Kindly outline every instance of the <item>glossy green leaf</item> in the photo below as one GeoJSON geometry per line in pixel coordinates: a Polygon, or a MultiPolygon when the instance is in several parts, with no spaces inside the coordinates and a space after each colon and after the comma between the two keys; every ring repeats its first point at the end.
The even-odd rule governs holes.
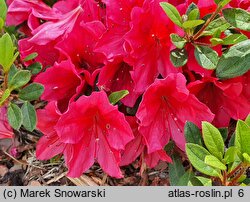
{"type": "Polygon", "coordinates": [[[227,79],[232,78],[243,75],[245,73],[250,69],[250,64],[249,66],[250,60],[250,40],[245,40],[231,47],[230,48],[227,52],[225,52],[219,60],[216,70],[216,76],[221,79],[227,79]]]}
{"type": "Polygon", "coordinates": [[[221,170],[226,170],[227,168],[219,159],[212,155],[207,155],[205,158],[205,163],[210,166],[221,170]]]}
{"type": "Polygon", "coordinates": [[[223,17],[219,17],[221,18],[218,18],[212,21],[207,27],[204,32],[204,35],[212,35],[218,30],[220,30],[220,32],[224,32],[226,30],[230,27],[230,25],[223,17]]]}
{"type": "Polygon", "coordinates": [[[250,165],[250,155],[246,154],[248,153],[243,153],[242,156],[243,156],[246,163],[250,165]]]}
{"type": "Polygon", "coordinates": [[[194,177],[194,173],[190,171],[188,171],[183,174],[185,175],[182,175],[179,179],[178,184],[177,182],[176,186],[187,186],[189,181],[194,177]]]}
{"type": "Polygon", "coordinates": [[[183,28],[186,29],[192,29],[200,25],[204,24],[205,21],[203,20],[187,20],[189,21],[185,21],[182,25],[183,28]]]}
{"type": "Polygon", "coordinates": [[[11,126],[16,130],[18,130],[21,126],[23,121],[23,117],[21,111],[21,110],[16,104],[10,103],[10,105],[8,107],[7,111],[8,121],[11,126]]]}
{"type": "Polygon", "coordinates": [[[215,46],[223,43],[223,39],[217,38],[211,38],[210,41],[214,47],[215,46]]]}
{"type": "Polygon", "coordinates": [[[31,101],[39,99],[39,98],[42,94],[44,90],[44,88],[41,84],[35,83],[33,83],[29,85],[19,91],[18,95],[20,99],[27,101],[31,101]]]}
{"type": "Polygon", "coordinates": [[[191,122],[186,122],[184,129],[185,138],[187,143],[194,143],[202,146],[203,145],[202,140],[202,136],[200,130],[196,125],[191,122]]]}
{"type": "Polygon", "coordinates": [[[129,94],[129,91],[125,90],[121,90],[121,91],[114,92],[109,95],[109,99],[110,103],[114,105],[115,104],[123,98],[129,94]]]}
{"type": "Polygon", "coordinates": [[[218,128],[218,130],[219,130],[224,142],[227,140],[228,136],[228,128],[218,128]]]}
{"type": "Polygon", "coordinates": [[[7,6],[5,0],[0,0],[0,18],[4,19],[2,20],[5,21],[7,12],[7,6]]]}
{"type": "Polygon", "coordinates": [[[36,62],[32,64],[27,67],[27,70],[31,71],[31,74],[34,75],[35,75],[41,72],[42,68],[42,64],[38,62],[36,62]]]}
{"type": "Polygon", "coordinates": [[[228,146],[230,146],[228,147],[234,146],[235,140],[235,131],[231,136],[229,142],[228,146]]]}
{"type": "Polygon", "coordinates": [[[235,146],[240,149],[241,153],[246,153],[250,155],[250,126],[247,125],[244,121],[240,120],[237,122],[236,129],[235,142],[235,146]]]}
{"type": "Polygon", "coordinates": [[[202,182],[199,180],[197,176],[196,176],[192,178],[191,178],[189,182],[188,181],[188,186],[204,186],[202,182]]]}
{"type": "Polygon", "coordinates": [[[18,70],[14,64],[13,65],[12,64],[8,73],[8,83],[12,80],[13,76],[18,72],[18,70]]]}
{"type": "Polygon", "coordinates": [[[38,55],[39,54],[35,52],[30,54],[22,60],[25,62],[28,61],[35,59],[38,55]]]}
{"type": "Polygon", "coordinates": [[[222,8],[223,7],[227,5],[231,0],[214,0],[215,3],[222,8]]]}
{"type": "Polygon", "coordinates": [[[0,16],[0,30],[2,30],[4,26],[4,21],[0,16]]]}
{"type": "Polygon", "coordinates": [[[230,35],[226,37],[223,39],[223,43],[221,44],[226,45],[233,45],[246,40],[248,39],[247,36],[246,36],[242,34],[233,34],[231,35],[230,35]]]}
{"type": "Polygon", "coordinates": [[[212,186],[212,180],[211,179],[200,176],[196,176],[196,177],[203,185],[204,186],[212,186]]]}
{"type": "Polygon", "coordinates": [[[204,68],[210,70],[212,70],[216,68],[219,59],[218,54],[218,53],[211,48],[210,48],[206,46],[196,46],[195,49],[195,57],[198,63],[204,68]]]}
{"type": "Polygon", "coordinates": [[[180,49],[184,48],[187,41],[185,41],[187,40],[183,38],[176,34],[171,34],[170,37],[173,44],[179,49],[180,49]]]}
{"type": "Polygon", "coordinates": [[[195,20],[199,19],[200,15],[199,9],[197,8],[198,9],[193,9],[188,15],[188,20],[195,20]]]}
{"type": "Polygon", "coordinates": [[[0,39],[0,65],[2,65],[4,71],[6,74],[9,70],[12,64],[16,59],[19,53],[17,52],[15,53],[16,48],[14,46],[11,38],[9,34],[5,33],[0,39]]]}
{"type": "Polygon", "coordinates": [[[233,146],[229,147],[225,153],[223,161],[227,164],[233,163],[236,159],[238,152],[239,154],[239,149],[237,147],[233,146]]]}
{"type": "Polygon", "coordinates": [[[219,170],[214,168],[210,166],[205,163],[205,158],[207,155],[211,155],[206,149],[199,145],[191,143],[187,143],[186,146],[186,151],[188,158],[194,167],[199,171],[207,175],[216,177],[220,177],[220,175],[221,175],[219,170]]]}
{"type": "Polygon", "coordinates": [[[188,59],[188,55],[186,50],[184,49],[175,49],[171,51],[170,54],[170,59],[172,63],[175,67],[179,67],[183,66],[187,63],[188,59]]]}
{"type": "Polygon", "coordinates": [[[168,164],[169,168],[169,175],[170,185],[173,186],[177,186],[177,185],[181,178],[185,173],[185,170],[182,164],[182,162],[180,158],[180,157],[175,154],[175,155],[172,156],[172,159],[173,163],[170,163],[168,164]]]}
{"type": "Polygon", "coordinates": [[[180,14],[176,8],[176,7],[169,3],[165,2],[161,2],[160,5],[163,9],[172,22],[179,26],[180,27],[182,27],[182,19],[180,14]]]}
{"type": "Polygon", "coordinates": [[[239,8],[227,8],[222,11],[225,18],[231,25],[239,29],[243,30],[250,31],[250,13],[247,11],[243,9],[239,8]]]}
{"type": "Polygon", "coordinates": [[[0,99],[0,106],[8,99],[11,93],[9,89],[6,89],[2,95],[0,99]]]}
{"type": "Polygon", "coordinates": [[[245,120],[245,122],[250,128],[250,113],[245,120]]]}
{"type": "Polygon", "coordinates": [[[33,131],[36,127],[37,120],[36,113],[36,112],[33,105],[32,105],[28,102],[26,101],[23,105],[21,109],[24,120],[23,118],[23,126],[29,131],[33,131]]]}
{"type": "Polygon", "coordinates": [[[224,153],[224,142],[222,137],[218,129],[211,124],[207,122],[203,121],[205,122],[202,122],[202,131],[204,142],[207,148],[210,152],[210,153],[216,157],[221,161],[224,153]]]}
{"type": "Polygon", "coordinates": [[[13,90],[21,87],[25,85],[30,81],[31,77],[31,73],[29,71],[25,70],[21,70],[17,72],[16,73],[12,78],[8,84],[8,88],[12,91],[13,90]]]}

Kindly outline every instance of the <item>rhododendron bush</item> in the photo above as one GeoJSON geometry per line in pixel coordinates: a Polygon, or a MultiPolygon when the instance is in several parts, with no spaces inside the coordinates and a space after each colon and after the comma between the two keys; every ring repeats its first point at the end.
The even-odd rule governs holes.
{"type": "Polygon", "coordinates": [[[0,41],[1,88],[0,111],[0,138],[14,138],[13,129],[19,130],[21,126],[32,132],[36,126],[43,134],[36,146],[36,157],[40,160],[47,160],[59,155],[63,158],[68,169],[68,177],[78,177],[91,168],[94,163],[98,163],[104,172],[114,178],[122,178],[124,174],[121,168],[138,160],[141,167],[141,173],[145,172],[146,167],[153,168],[161,161],[169,162],[169,172],[173,172],[173,166],[179,166],[173,151],[177,151],[183,158],[187,157],[196,170],[207,175],[218,177],[223,185],[234,185],[238,183],[239,176],[233,178],[233,173],[243,165],[245,171],[250,162],[249,151],[241,148],[249,147],[250,143],[242,139],[249,140],[249,121],[247,117],[250,112],[250,0],[198,0],[194,1],[184,0],[175,1],[169,0],[60,0],[56,1],[28,0],[8,0],[6,10],[2,0],[0,9],[5,10],[5,14],[0,14],[0,27],[2,31],[0,41]],[[228,131],[223,142],[219,131],[229,127],[238,120],[234,149],[225,149],[231,136],[228,131]],[[232,153],[237,153],[236,147],[241,154],[242,164],[233,164],[232,153]],[[225,171],[224,164],[230,165],[232,170],[225,171]],[[13,50],[7,50],[5,43],[11,44],[13,50]],[[38,106],[37,102],[47,103],[38,106]],[[197,166],[197,157],[201,161],[197,166]],[[224,150],[230,150],[227,155],[224,150]],[[172,143],[174,148],[169,149],[172,143]],[[14,28],[17,34],[13,34],[14,28]]]}

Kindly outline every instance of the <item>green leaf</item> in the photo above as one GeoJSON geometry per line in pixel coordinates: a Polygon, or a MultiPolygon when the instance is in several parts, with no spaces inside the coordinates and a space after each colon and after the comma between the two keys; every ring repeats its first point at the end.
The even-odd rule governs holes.
{"type": "Polygon", "coordinates": [[[250,113],[245,120],[245,122],[249,127],[250,125],[250,113]]]}
{"type": "Polygon", "coordinates": [[[25,62],[35,59],[38,55],[38,54],[39,53],[35,52],[30,54],[22,60],[24,61],[25,62]]]}
{"type": "Polygon", "coordinates": [[[9,71],[9,70],[12,64],[16,59],[19,53],[17,51],[14,55],[14,53],[16,49],[13,44],[12,40],[9,34],[5,33],[0,39],[0,65],[2,65],[5,74],[6,73],[9,71]]]}
{"type": "Polygon", "coordinates": [[[191,143],[187,143],[186,146],[186,151],[188,158],[192,164],[196,169],[204,174],[211,176],[218,177],[222,176],[221,175],[219,170],[214,168],[210,166],[205,163],[205,157],[210,154],[207,150],[199,145],[191,143]]]}
{"type": "Polygon", "coordinates": [[[8,83],[12,80],[13,76],[18,72],[18,70],[14,64],[13,65],[12,64],[8,73],[8,83]]]}
{"type": "Polygon", "coordinates": [[[172,63],[175,67],[179,67],[183,66],[187,63],[188,59],[188,55],[186,50],[184,49],[175,49],[171,51],[170,54],[170,59],[172,63]]]}
{"type": "Polygon", "coordinates": [[[173,186],[177,186],[178,183],[181,178],[185,173],[185,170],[182,164],[182,162],[180,158],[180,157],[175,154],[174,154],[172,158],[173,163],[170,163],[168,164],[169,168],[169,175],[170,185],[173,186]]]}
{"type": "Polygon", "coordinates": [[[224,142],[222,137],[218,129],[211,124],[207,122],[203,121],[205,122],[202,122],[202,131],[204,142],[207,148],[210,152],[211,154],[215,156],[221,161],[224,153],[224,142]]]}
{"type": "Polygon", "coordinates": [[[180,14],[176,8],[176,7],[170,4],[171,3],[161,2],[160,5],[163,9],[172,22],[179,26],[180,27],[182,27],[182,19],[180,14]]]}
{"type": "Polygon", "coordinates": [[[216,4],[222,8],[223,7],[227,5],[231,0],[214,0],[216,4]]]}
{"type": "Polygon", "coordinates": [[[195,176],[196,177],[191,178],[189,182],[188,181],[188,186],[203,186],[203,183],[199,180],[201,179],[197,179],[199,178],[195,176]]]}
{"type": "Polygon", "coordinates": [[[225,19],[233,26],[239,29],[243,30],[250,31],[250,13],[243,9],[239,8],[227,8],[222,11],[225,19]]]}
{"type": "Polygon", "coordinates": [[[17,130],[21,127],[23,120],[23,118],[21,110],[16,104],[10,103],[10,104],[7,111],[8,119],[9,124],[16,130],[17,130]]]}
{"type": "Polygon", "coordinates": [[[42,64],[38,62],[36,62],[32,64],[27,67],[27,70],[31,71],[31,74],[34,75],[35,75],[41,72],[42,68],[42,64]]]}
{"type": "Polygon", "coordinates": [[[129,91],[125,90],[121,90],[121,91],[114,92],[109,95],[109,99],[110,103],[114,105],[115,104],[123,98],[129,94],[129,91]]]}
{"type": "Polygon", "coordinates": [[[191,14],[190,13],[194,10],[198,9],[199,10],[198,6],[193,2],[188,6],[186,13],[187,16],[191,14]]]}
{"type": "Polygon", "coordinates": [[[221,18],[218,18],[212,21],[207,27],[204,32],[204,35],[212,35],[216,32],[218,31],[216,30],[220,30],[220,32],[224,32],[226,30],[230,27],[230,25],[223,17],[219,17],[221,18]]]}
{"type": "Polygon", "coordinates": [[[240,120],[237,122],[236,129],[235,142],[235,146],[240,149],[241,153],[246,153],[250,155],[250,128],[244,121],[240,120]]]}
{"type": "Polygon", "coordinates": [[[185,41],[187,40],[183,38],[176,34],[171,34],[170,37],[173,44],[179,49],[180,49],[184,48],[187,41],[185,41]]]}
{"type": "Polygon", "coordinates": [[[228,146],[230,146],[228,147],[234,146],[235,140],[235,131],[231,136],[229,142],[228,146]]]}
{"type": "Polygon", "coordinates": [[[182,25],[184,29],[192,29],[200,25],[204,24],[205,21],[203,20],[187,20],[189,21],[185,21],[182,25]]]}
{"type": "Polygon", "coordinates": [[[250,164],[250,157],[247,153],[243,153],[242,156],[243,156],[246,163],[249,164],[250,164]]]}
{"type": "Polygon", "coordinates": [[[223,43],[221,44],[226,45],[233,45],[246,40],[248,39],[247,36],[246,36],[242,34],[233,34],[231,35],[230,35],[226,37],[223,39],[223,43]]]}
{"type": "Polygon", "coordinates": [[[30,81],[31,77],[31,73],[29,71],[25,70],[21,70],[17,72],[16,73],[12,78],[8,84],[8,87],[11,91],[21,87],[25,85],[30,81]]]}
{"type": "Polygon", "coordinates": [[[200,15],[199,9],[198,8],[193,10],[188,14],[188,20],[195,20],[199,19],[200,15]]]}
{"type": "Polygon", "coordinates": [[[204,186],[212,186],[212,180],[211,179],[199,176],[196,176],[196,177],[203,185],[204,186]]]}
{"type": "Polygon", "coordinates": [[[202,140],[202,136],[200,130],[196,125],[191,122],[186,122],[184,129],[185,138],[187,143],[194,143],[202,146],[203,145],[202,140]]]}
{"type": "Polygon", "coordinates": [[[195,49],[195,57],[198,63],[204,68],[210,70],[212,70],[216,68],[219,59],[218,54],[218,53],[212,49],[206,46],[196,46],[195,49]]]}
{"type": "Polygon", "coordinates": [[[8,99],[11,93],[9,89],[6,89],[2,95],[2,97],[0,99],[0,106],[8,99]]]}
{"type": "Polygon", "coordinates": [[[234,146],[230,146],[232,147],[229,147],[225,153],[223,161],[226,163],[224,164],[229,164],[234,162],[236,158],[238,153],[239,153],[239,149],[236,147],[234,146]]]}
{"type": "Polygon", "coordinates": [[[4,21],[0,16],[0,30],[2,30],[4,25],[4,21]]]}
{"type": "Polygon", "coordinates": [[[210,41],[214,47],[215,46],[223,43],[223,39],[217,38],[211,38],[210,41]]]}
{"type": "Polygon", "coordinates": [[[21,109],[23,117],[23,126],[29,131],[33,131],[36,127],[37,120],[36,113],[35,108],[34,110],[33,104],[32,106],[29,102],[25,102],[22,107],[21,109]]]}
{"type": "Polygon", "coordinates": [[[218,130],[219,130],[224,142],[227,140],[228,136],[228,128],[218,128],[218,130]]]}
{"type": "Polygon", "coordinates": [[[216,70],[216,76],[221,79],[226,79],[233,78],[239,76],[240,76],[245,73],[250,69],[250,64],[249,66],[250,60],[250,40],[245,40],[231,47],[230,48],[227,52],[225,52],[219,60],[216,70]]]}
{"type": "Polygon", "coordinates": [[[5,0],[0,0],[0,18],[4,19],[2,20],[5,21],[7,12],[7,6],[5,0]]]}
{"type": "Polygon", "coordinates": [[[19,91],[18,95],[20,99],[27,101],[31,101],[39,99],[39,98],[42,94],[44,90],[44,88],[41,84],[35,83],[33,83],[29,85],[19,91]]]}
{"type": "Polygon", "coordinates": [[[178,183],[177,182],[176,186],[187,186],[189,181],[194,177],[194,173],[190,171],[186,171],[188,172],[184,172],[186,173],[180,177],[178,183]]]}
{"type": "Polygon", "coordinates": [[[219,159],[212,155],[207,155],[205,158],[205,163],[210,166],[221,170],[226,170],[227,168],[219,159]]]}

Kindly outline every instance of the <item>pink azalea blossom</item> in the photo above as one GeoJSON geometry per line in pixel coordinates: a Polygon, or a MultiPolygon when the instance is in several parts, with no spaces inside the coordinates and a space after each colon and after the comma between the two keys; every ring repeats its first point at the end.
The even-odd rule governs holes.
{"type": "Polygon", "coordinates": [[[216,78],[208,77],[210,78],[204,78],[189,84],[188,87],[191,93],[195,94],[198,99],[209,107],[211,111],[216,115],[214,119],[213,124],[218,127],[227,127],[231,118],[236,119],[234,120],[242,119],[242,120],[246,118],[250,111],[250,103],[242,93],[243,89],[243,82],[241,77],[224,81],[220,81],[216,78]]]}
{"type": "Polygon", "coordinates": [[[0,139],[11,138],[15,137],[14,136],[14,133],[8,122],[7,117],[7,111],[5,107],[1,107],[0,110],[0,139]]]}
{"type": "Polygon", "coordinates": [[[37,82],[43,84],[45,88],[43,95],[40,97],[44,100],[51,101],[57,101],[59,107],[62,111],[66,110],[69,102],[74,100],[74,99],[83,87],[84,83],[82,79],[77,73],[75,69],[75,66],[71,63],[70,59],[66,61],[62,61],[61,63],[55,63],[53,67],[48,68],[45,72],[41,73],[36,77],[35,82],[37,82]]]}
{"type": "Polygon", "coordinates": [[[90,97],[84,96],[80,97],[76,102],[71,103],[67,112],[61,116],[55,128],[59,137],[63,143],[67,144],[67,150],[65,150],[66,162],[69,168],[69,175],[74,177],[78,176],[83,172],[84,172],[92,166],[95,160],[99,163],[102,169],[111,176],[119,178],[123,176],[119,168],[120,158],[120,152],[125,149],[125,145],[131,140],[133,139],[133,135],[129,125],[126,121],[124,115],[118,111],[116,107],[110,104],[106,95],[104,92],[93,92],[90,97]]]}
{"type": "Polygon", "coordinates": [[[147,165],[151,168],[155,167],[158,164],[159,160],[170,162],[172,162],[171,158],[168,156],[164,150],[159,150],[149,154],[147,152],[146,143],[143,136],[142,136],[138,130],[139,125],[138,124],[135,117],[126,117],[127,120],[130,125],[131,128],[135,137],[134,139],[127,144],[123,153],[122,154],[121,162],[120,165],[123,166],[128,165],[134,161],[137,160],[135,159],[141,155],[142,155],[147,165]]]}
{"type": "Polygon", "coordinates": [[[171,74],[162,80],[156,80],[146,91],[143,96],[143,98],[136,115],[140,122],[139,132],[144,136],[147,146],[149,154],[150,153],[161,149],[169,142],[170,138],[173,139],[177,146],[183,150],[184,150],[185,142],[183,131],[186,121],[190,121],[200,126],[201,122],[205,120],[210,122],[213,120],[214,116],[207,106],[199,101],[196,97],[187,90],[185,77],[180,73],[176,74],[171,74]]]}
{"type": "Polygon", "coordinates": [[[142,93],[149,85],[153,83],[160,73],[164,78],[170,73],[179,71],[177,68],[173,67],[170,61],[170,52],[172,44],[170,40],[170,34],[175,32],[175,27],[173,23],[172,24],[159,4],[163,0],[146,0],[141,8],[136,6],[132,11],[131,16],[131,30],[126,34],[125,39],[127,43],[126,49],[129,53],[128,59],[125,60],[132,66],[133,66],[132,77],[135,83],[135,88],[136,92],[142,93]]]}
{"type": "Polygon", "coordinates": [[[129,91],[129,95],[128,95],[124,98],[121,100],[124,104],[130,107],[133,107],[139,95],[139,94],[134,91],[134,82],[131,77],[130,71],[132,70],[132,67],[125,62],[123,61],[122,57],[117,57],[111,62],[109,62],[101,69],[98,81],[98,86],[102,89],[113,92],[123,90],[127,90],[129,91]]]}

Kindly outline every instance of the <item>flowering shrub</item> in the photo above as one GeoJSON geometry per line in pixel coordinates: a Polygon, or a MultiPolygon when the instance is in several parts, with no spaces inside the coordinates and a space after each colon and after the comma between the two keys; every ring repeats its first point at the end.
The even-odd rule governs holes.
{"type": "MultiPolygon", "coordinates": [[[[4,115],[7,107],[9,124],[16,130],[22,125],[33,131],[36,117],[33,113],[29,123],[20,117],[28,115],[34,110],[29,102],[37,99],[45,88],[41,99],[48,102],[45,108],[37,110],[38,128],[44,135],[37,144],[36,153],[38,159],[46,160],[62,153],[69,171],[68,176],[78,177],[97,161],[107,175],[118,178],[124,177],[120,167],[131,163],[140,157],[141,166],[155,167],[160,160],[169,162],[169,168],[177,163],[176,159],[166,152],[165,146],[172,142],[183,152],[187,151],[187,156],[197,170],[207,175],[212,169],[221,180],[225,175],[218,174],[218,169],[225,171],[223,162],[230,165],[229,175],[239,164],[224,159],[224,141],[221,147],[222,153],[215,155],[216,150],[204,143],[211,154],[209,158],[202,157],[201,162],[210,169],[203,170],[193,161],[201,154],[190,151],[197,142],[188,142],[187,123],[197,125],[195,129],[199,131],[202,125],[212,123],[215,132],[211,131],[210,136],[222,140],[214,126],[220,128],[227,128],[232,120],[245,120],[250,111],[250,64],[250,23],[249,2],[239,0],[198,0],[194,1],[184,0],[177,1],[157,0],[74,0],[45,1],[13,0],[8,2],[8,10],[4,30],[8,31],[8,26],[16,26],[21,37],[18,41],[18,49],[23,66],[36,73],[32,75],[32,84],[25,86],[30,81],[31,73],[26,70],[9,69],[17,56],[13,47],[10,65],[6,66],[5,61],[0,59],[0,63],[3,68],[1,76],[5,77],[2,84],[0,138],[12,138],[12,133],[4,115]],[[20,76],[21,85],[15,86],[20,80],[11,82],[10,77],[21,72],[27,72],[29,78],[25,82],[20,76]],[[26,96],[31,91],[37,93],[31,98],[26,96]],[[42,72],[37,71],[37,65],[42,68],[42,72]],[[218,164],[214,165],[214,157],[218,164]],[[14,83],[13,89],[9,83],[14,83]]],[[[239,158],[245,158],[244,166],[249,165],[249,152],[244,150],[239,158]]],[[[5,45],[4,37],[11,37],[5,33],[0,40],[0,49],[5,45]]],[[[249,125],[245,124],[244,137],[249,138],[249,125]]],[[[233,184],[238,183],[239,177],[233,178],[229,176],[233,184]]],[[[5,20],[5,16],[0,16],[0,22],[5,20]]],[[[239,146],[237,136],[235,144],[239,146]]],[[[0,54],[6,54],[0,50],[0,54]]]]}

